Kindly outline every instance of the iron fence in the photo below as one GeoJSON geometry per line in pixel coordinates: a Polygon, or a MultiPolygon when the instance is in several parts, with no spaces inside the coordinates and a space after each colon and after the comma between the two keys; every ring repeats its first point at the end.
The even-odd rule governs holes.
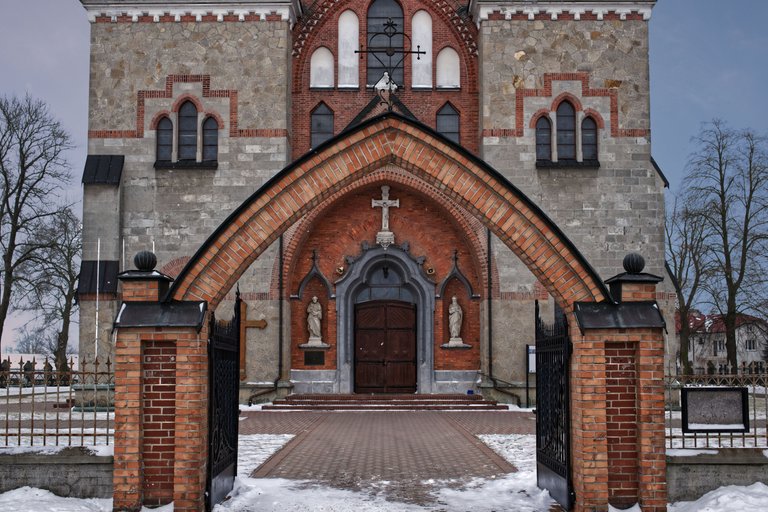
{"type": "Polygon", "coordinates": [[[8,358],[0,365],[0,446],[92,446],[113,444],[113,415],[114,379],[111,360],[101,361],[97,358],[90,362],[81,357],[78,367],[74,369],[74,361],[70,359],[67,369],[55,370],[50,360],[36,361],[35,359],[14,361],[8,358]]]}
{"type": "Polygon", "coordinates": [[[671,449],[764,448],[768,448],[768,395],[766,391],[768,386],[768,373],[743,373],[737,374],[680,375],[666,377],[666,448],[671,449]],[[692,432],[684,433],[682,427],[681,394],[683,388],[705,388],[703,387],[746,388],[749,420],[749,430],[745,432],[692,432]]]}

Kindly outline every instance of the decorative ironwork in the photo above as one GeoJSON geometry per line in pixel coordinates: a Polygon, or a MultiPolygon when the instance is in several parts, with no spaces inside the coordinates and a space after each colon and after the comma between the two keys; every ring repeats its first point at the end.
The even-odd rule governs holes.
{"type": "Polygon", "coordinates": [[[537,423],[536,427],[537,485],[545,489],[567,510],[571,509],[574,499],[570,474],[570,457],[569,358],[572,350],[566,317],[558,310],[553,324],[548,324],[541,320],[538,301],[535,306],[536,364],[536,385],[537,423]]]}
{"type": "Polygon", "coordinates": [[[416,55],[418,61],[421,55],[426,55],[426,52],[420,49],[418,44],[415,51],[411,49],[411,39],[407,34],[397,29],[397,24],[389,17],[384,24],[382,31],[369,33],[367,49],[361,45],[360,50],[356,50],[362,61],[364,53],[371,56],[377,61],[384,70],[382,77],[375,83],[374,88],[379,96],[379,104],[385,105],[388,111],[392,111],[395,104],[395,91],[404,84],[398,84],[396,80],[398,76],[397,71],[400,70],[407,55],[416,55]],[[408,44],[408,49],[406,49],[406,39],[408,44]]]}
{"type": "Polygon", "coordinates": [[[237,466],[237,449],[239,402],[239,371],[240,325],[241,297],[238,289],[236,296],[233,320],[216,322],[215,313],[211,315],[209,347],[209,437],[208,476],[206,494],[206,502],[207,510],[211,510],[214,505],[224,500],[233,487],[237,466]]]}

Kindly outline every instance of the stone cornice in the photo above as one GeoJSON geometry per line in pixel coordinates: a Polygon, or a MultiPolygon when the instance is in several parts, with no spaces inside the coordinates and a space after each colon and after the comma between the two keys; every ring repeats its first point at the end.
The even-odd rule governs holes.
{"type": "Polygon", "coordinates": [[[300,13],[300,4],[297,0],[247,1],[228,0],[218,1],[214,0],[202,1],[189,0],[164,2],[135,0],[130,2],[114,0],[81,0],[91,23],[104,22],[170,22],[193,21],[197,22],[254,21],[272,21],[279,18],[290,22],[291,27],[300,13]]]}
{"type": "Polygon", "coordinates": [[[646,21],[650,19],[655,0],[625,1],[530,1],[498,1],[472,0],[470,4],[470,11],[475,21],[479,26],[481,22],[491,19],[521,19],[536,20],[544,18],[555,21],[559,19],[574,20],[578,21],[584,19],[594,20],[615,19],[624,20],[641,18],[646,21]]]}

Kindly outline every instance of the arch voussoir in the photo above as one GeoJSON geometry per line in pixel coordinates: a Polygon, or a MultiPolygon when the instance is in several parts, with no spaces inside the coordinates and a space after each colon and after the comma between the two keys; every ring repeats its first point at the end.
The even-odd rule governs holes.
{"type": "Polygon", "coordinates": [[[236,210],[202,247],[182,271],[169,296],[178,300],[207,300],[214,308],[245,270],[284,231],[335,193],[374,170],[391,163],[411,173],[454,201],[470,214],[476,217],[513,251],[557,300],[566,307],[579,300],[600,301],[609,297],[599,277],[555,224],[531,201],[494,170],[419,124],[389,112],[369,121],[359,128],[343,134],[286,168],[236,210]]]}

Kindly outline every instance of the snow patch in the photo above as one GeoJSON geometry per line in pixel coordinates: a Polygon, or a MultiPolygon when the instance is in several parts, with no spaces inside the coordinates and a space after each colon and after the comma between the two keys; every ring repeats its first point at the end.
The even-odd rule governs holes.
{"type": "Polygon", "coordinates": [[[0,508],[17,512],[110,512],[112,508],[112,499],[84,499],[60,497],[46,490],[27,487],[24,487],[0,494],[0,508]]]}
{"type": "Polygon", "coordinates": [[[627,509],[619,509],[609,505],[609,509],[608,507],[609,512],[642,512],[642,510],[639,505],[639,504],[636,503],[631,507],[627,509]]]}
{"type": "Polygon", "coordinates": [[[716,455],[719,453],[718,450],[693,449],[666,449],[666,456],[675,456],[682,457],[691,456],[695,456],[703,454],[712,455],[716,455]]]}
{"type": "Polygon", "coordinates": [[[708,493],[695,502],[679,502],[670,504],[667,512],[740,512],[768,510],[768,485],[758,482],[749,486],[724,486],[708,493]]]}

